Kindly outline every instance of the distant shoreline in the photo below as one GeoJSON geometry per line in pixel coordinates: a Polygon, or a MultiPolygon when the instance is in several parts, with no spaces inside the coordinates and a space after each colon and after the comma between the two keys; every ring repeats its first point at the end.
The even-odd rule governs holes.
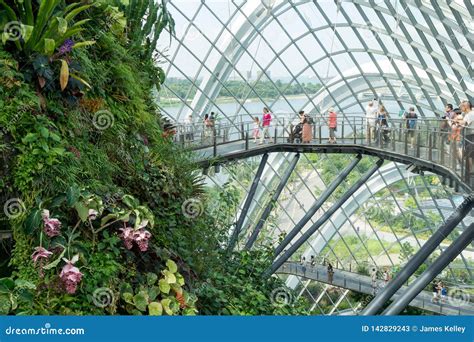
{"type": "MultiPolygon", "coordinates": [[[[172,98],[164,99],[160,98],[159,105],[164,108],[171,107],[181,104],[183,101],[178,98],[172,98]]],[[[231,97],[220,97],[214,102],[217,104],[221,104],[228,103],[237,102],[235,98],[231,97]]],[[[290,100],[307,99],[306,95],[302,94],[292,95],[285,96],[286,99],[290,100]]],[[[245,101],[245,103],[256,103],[261,102],[260,98],[250,98],[245,101]]],[[[275,100],[273,99],[264,99],[267,103],[275,100]]],[[[188,99],[187,103],[189,104],[192,102],[188,99]]],[[[277,100],[282,100],[281,98],[277,100]]]]}

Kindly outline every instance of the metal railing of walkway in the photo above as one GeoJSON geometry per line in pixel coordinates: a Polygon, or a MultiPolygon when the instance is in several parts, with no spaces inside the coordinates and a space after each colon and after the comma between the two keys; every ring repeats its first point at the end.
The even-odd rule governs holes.
{"type": "Polygon", "coordinates": [[[177,125],[176,129],[175,142],[196,152],[196,161],[208,163],[213,161],[239,159],[270,152],[292,152],[347,153],[359,153],[377,156],[384,159],[404,163],[411,172],[429,171],[439,174],[453,188],[463,188],[464,192],[470,192],[474,187],[474,171],[472,166],[474,140],[467,128],[454,130],[450,126],[447,130],[441,128],[443,121],[438,119],[418,119],[414,129],[407,128],[407,119],[388,119],[386,127],[376,120],[368,125],[366,118],[362,116],[349,116],[345,115],[338,118],[337,122],[336,143],[329,143],[328,117],[312,116],[312,124],[305,128],[312,138],[304,143],[301,136],[295,132],[299,119],[288,116],[275,118],[270,126],[268,138],[261,145],[259,140],[253,138],[253,122],[247,122],[223,124],[217,123],[210,127],[198,124],[177,125]]]}
{"type": "MultiPolygon", "coordinates": [[[[327,267],[318,264],[312,265],[308,263],[303,265],[295,262],[286,262],[278,269],[277,274],[282,274],[293,275],[316,281],[338,287],[347,289],[372,296],[376,295],[385,285],[383,281],[379,280],[373,285],[371,277],[339,269],[334,269],[332,283],[328,277],[327,267]]],[[[442,299],[435,303],[432,300],[432,294],[427,291],[422,291],[410,302],[410,306],[443,315],[474,315],[474,303],[453,298],[447,296],[444,300],[442,299]]],[[[404,293],[409,286],[404,286],[391,298],[396,301],[398,297],[404,293]]]]}

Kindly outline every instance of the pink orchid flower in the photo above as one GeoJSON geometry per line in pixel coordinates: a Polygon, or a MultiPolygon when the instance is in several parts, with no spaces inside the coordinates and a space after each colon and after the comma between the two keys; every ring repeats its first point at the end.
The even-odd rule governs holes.
{"type": "Polygon", "coordinates": [[[50,218],[50,214],[49,210],[44,210],[42,211],[42,215],[44,226],[44,230],[47,236],[52,237],[56,236],[60,234],[61,223],[58,219],[52,218],[50,218]]]}
{"type": "Polygon", "coordinates": [[[144,252],[148,250],[148,244],[149,240],[151,237],[151,233],[148,231],[144,229],[140,229],[134,232],[134,240],[138,245],[140,251],[144,252]]]}
{"type": "Polygon", "coordinates": [[[47,260],[53,253],[40,246],[39,246],[35,248],[35,250],[31,256],[34,263],[35,265],[39,259],[45,259],[47,260]]]}
{"type": "Polygon", "coordinates": [[[63,268],[60,274],[60,278],[66,288],[66,290],[69,294],[73,294],[77,291],[77,287],[81,280],[83,275],[78,268],[73,265],[78,261],[79,257],[80,256],[76,255],[71,260],[63,259],[66,263],[63,268]]]}
{"type": "Polygon", "coordinates": [[[120,235],[120,236],[124,242],[126,248],[130,250],[133,246],[134,236],[134,231],[132,227],[126,227],[119,230],[123,232],[120,235]]]}

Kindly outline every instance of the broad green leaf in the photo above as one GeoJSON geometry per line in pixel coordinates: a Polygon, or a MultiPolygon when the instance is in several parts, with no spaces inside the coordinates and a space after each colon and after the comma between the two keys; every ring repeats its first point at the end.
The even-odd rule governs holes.
{"type": "Polygon", "coordinates": [[[38,136],[36,133],[28,133],[22,140],[23,143],[29,143],[37,140],[38,136]]]}
{"type": "Polygon", "coordinates": [[[162,293],[169,294],[171,288],[167,281],[164,279],[160,279],[159,284],[160,290],[162,293]]]}
{"type": "Polygon", "coordinates": [[[162,300],[161,303],[165,312],[169,315],[173,315],[173,312],[170,307],[171,301],[170,299],[166,298],[162,300]]]}
{"type": "Polygon", "coordinates": [[[133,305],[134,303],[134,298],[132,293],[126,292],[122,294],[122,298],[124,299],[126,303],[131,304],[133,305]]]}
{"type": "Polygon", "coordinates": [[[49,136],[49,130],[45,127],[40,127],[40,132],[42,137],[44,138],[48,138],[49,136]]]}
{"type": "Polygon", "coordinates": [[[149,300],[150,299],[152,301],[156,299],[160,293],[161,292],[159,287],[158,286],[154,286],[148,289],[149,300]]]}
{"type": "Polygon", "coordinates": [[[54,52],[56,44],[54,40],[54,39],[45,38],[44,41],[44,53],[48,56],[50,56],[54,54],[54,52]]]}
{"type": "Polygon", "coordinates": [[[150,286],[154,285],[156,282],[158,278],[158,276],[154,273],[147,273],[147,284],[150,286]]]}
{"type": "Polygon", "coordinates": [[[129,195],[124,195],[122,198],[122,202],[128,206],[129,208],[133,209],[139,206],[139,204],[138,200],[133,197],[129,195]]]}
{"type": "Polygon", "coordinates": [[[56,17],[56,18],[58,21],[58,32],[60,35],[64,35],[66,32],[68,28],[68,23],[65,19],[60,17],[56,17]]]}
{"type": "Polygon", "coordinates": [[[161,316],[163,311],[163,307],[162,307],[161,303],[157,302],[153,302],[148,305],[149,313],[152,316],[161,316]]]}
{"type": "Polygon", "coordinates": [[[166,263],[166,264],[168,268],[171,273],[176,273],[178,269],[178,268],[176,264],[173,260],[169,259],[168,259],[166,263]]]}
{"type": "Polygon", "coordinates": [[[178,273],[177,275],[176,273],[177,282],[180,286],[184,286],[185,285],[185,281],[183,276],[182,275],[178,273]]]}
{"type": "Polygon", "coordinates": [[[162,271],[163,275],[164,275],[166,280],[168,284],[172,284],[176,283],[176,276],[174,274],[167,270],[163,270],[165,271],[162,271]]]}
{"type": "Polygon", "coordinates": [[[11,304],[10,295],[8,294],[0,294],[0,315],[4,316],[9,314],[11,308],[11,304]]]}
{"type": "Polygon", "coordinates": [[[86,222],[89,214],[89,209],[81,202],[77,202],[74,206],[82,222],[86,222]]]}
{"type": "Polygon", "coordinates": [[[146,311],[148,303],[147,295],[145,292],[141,291],[133,297],[133,301],[135,306],[141,311],[146,311]]]}
{"type": "Polygon", "coordinates": [[[52,132],[50,132],[50,138],[55,141],[58,142],[62,141],[61,140],[60,136],[52,132]]]}
{"type": "Polygon", "coordinates": [[[0,281],[0,294],[3,293],[9,293],[14,290],[15,286],[15,282],[10,278],[1,278],[0,281]]]}
{"type": "Polygon", "coordinates": [[[34,27],[29,25],[22,25],[22,30],[23,35],[22,37],[25,43],[28,42],[31,36],[34,29],[34,27]]]}
{"type": "Polygon", "coordinates": [[[69,187],[66,193],[67,205],[70,207],[74,206],[77,202],[79,198],[80,194],[80,192],[79,188],[75,185],[74,185],[70,187],[69,187]]]}
{"type": "Polygon", "coordinates": [[[42,219],[41,210],[39,209],[34,209],[26,219],[25,222],[25,233],[30,234],[40,226],[42,219]]]}
{"type": "Polygon", "coordinates": [[[67,151],[63,148],[61,147],[54,147],[56,148],[52,148],[51,151],[55,154],[60,156],[64,155],[65,151],[67,151]]]}

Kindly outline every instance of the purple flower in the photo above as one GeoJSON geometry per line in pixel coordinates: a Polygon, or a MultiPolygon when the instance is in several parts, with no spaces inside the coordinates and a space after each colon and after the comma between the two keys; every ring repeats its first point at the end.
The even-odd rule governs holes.
{"type": "Polygon", "coordinates": [[[71,39],[66,39],[59,49],[59,54],[62,55],[70,52],[75,44],[73,40],[71,39]]]}
{"type": "Polygon", "coordinates": [[[62,270],[60,274],[60,278],[65,286],[66,290],[69,294],[73,294],[77,291],[77,286],[81,280],[83,275],[79,270],[74,264],[78,260],[78,256],[74,256],[71,260],[63,259],[66,263],[62,270]]]}
{"type": "Polygon", "coordinates": [[[58,219],[52,218],[50,218],[50,215],[49,210],[44,209],[46,210],[43,210],[42,215],[44,226],[44,230],[46,234],[50,237],[52,237],[56,236],[60,234],[61,223],[58,219]]]}
{"type": "Polygon", "coordinates": [[[35,248],[35,250],[31,256],[34,263],[35,264],[36,264],[38,260],[43,259],[48,259],[53,253],[40,246],[39,246],[35,248]]]}

